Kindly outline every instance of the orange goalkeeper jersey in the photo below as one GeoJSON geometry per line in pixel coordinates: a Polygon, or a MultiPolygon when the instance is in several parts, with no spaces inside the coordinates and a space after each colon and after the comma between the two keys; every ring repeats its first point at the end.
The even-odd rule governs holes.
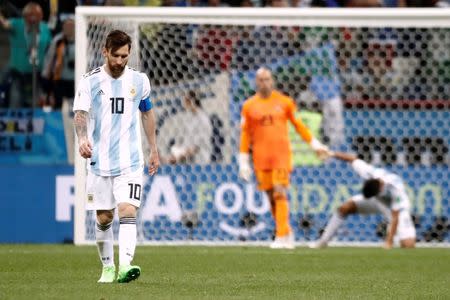
{"type": "Polygon", "coordinates": [[[241,127],[240,152],[248,153],[251,147],[253,155],[254,170],[288,169],[292,170],[292,157],[288,132],[288,121],[292,122],[296,130],[307,143],[310,143],[313,138],[308,128],[304,125],[300,119],[295,119],[295,115],[296,107],[293,99],[277,91],[272,91],[271,95],[267,98],[262,98],[258,93],[246,100],[242,107],[241,118],[241,127]]]}

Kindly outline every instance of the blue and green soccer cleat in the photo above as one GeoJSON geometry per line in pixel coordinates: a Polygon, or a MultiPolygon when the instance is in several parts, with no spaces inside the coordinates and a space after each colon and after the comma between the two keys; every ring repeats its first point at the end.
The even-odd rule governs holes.
{"type": "Polygon", "coordinates": [[[135,266],[128,265],[124,266],[119,266],[119,269],[117,281],[120,283],[127,283],[131,281],[135,280],[140,276],[141,270],[139,266],[135,266]]]}
{"type": "Polygon", "coordinates": [[[98,283],[110,283],[114,282],[116,277],[115,271],[115,267],[114,265],[112,266],[104,266],[102,272],[102,274],[99,280],[98,279],[98,283]]]}

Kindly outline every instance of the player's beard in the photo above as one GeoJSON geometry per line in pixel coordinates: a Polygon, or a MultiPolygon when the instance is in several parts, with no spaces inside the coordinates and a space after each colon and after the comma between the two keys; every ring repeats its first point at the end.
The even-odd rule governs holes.
{"type": "Polygon", "coordinates": [[[268,97],[270,96],[272,92],[272,88],[270,87],[263,87],[259,89],[259,93],[264,97],[268,97]]]}
{"type": "Polygon", "coordinates": [[[122,65],[113,65],[108,62],[108,66],[112,76],[115,78],[119,77],[123,72],[125,68],[126,64],[122,65]]]}

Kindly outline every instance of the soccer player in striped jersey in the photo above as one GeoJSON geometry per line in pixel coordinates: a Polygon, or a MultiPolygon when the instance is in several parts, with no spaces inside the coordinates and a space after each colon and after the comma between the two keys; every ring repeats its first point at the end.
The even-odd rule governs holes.
{"type": "Polygon", "coordinates": [[[339,152],[330,152],[330,156],[350,163],[352,167],[359,176],[365,180],[363,186],[361,194],[352,196],[349,200],[342,204],[332,216],[319,240],[310,244],[310,248],[325,248],[340,226],[345,220],[348,215],[355,214],[370,214],[381,213],[389,220],[389,224],[384,249],[390,249],[393,247],[394,237],[397,237],[402,248],[415,248],[416,232],[410,213],[410,202],[402,179],[397,175],[380,168],[376,168],[351,154],[339,152]]]}
{"type": "Polygon", "coordinates": [[[111,284],[116,278],[116,273],[114,261],[112,224],[115,210],[117,206],[120,224],[118,240],[119,244],[119,268],[117,278],[118,282],[128,282],[138,278],[141,272],[140,267],[131,265],[134,256],[137,236],[136,227],[136,216],[140,203],[143,177],[144,157],[141,145],[141,119],[150,149],[148,171],[150,175],[156,174],[159,164],[159,158],[156,145],[155,122],[150,95],[150,84],[147,75],[127,67],[132,42],[129,35],[119,30],[113,30],[108,34],[102,53],[105,59],[105,64],[84,75],[79,83],[74,102],[75,126],[81,156],[87,159],[87,172],[86,188],[87,198],[86,209],[96,211],[97,220],[96,229],[96,238],[99,255],[103,266],[102,275],[98,282],[111,284]]]}
{"type": "Polygon", "coordinates": [[[294,125],[297,132],[319,155],[327,155],[329,151],[327,147],[314,138],[309,130],[300,119],[295,118],[296,107],[293,99],[275,90],[271,71],[266,68],[259,68],[256,73],[256,85],[257,91],[255,95],[245,101],[242,108],[241,117],[241,129],[239,163],[239,176],[248,182],[251,177],[250,156],[249,152],[252,151],[253,165],[258,185],[258,189],[264,191],[268,196],[271,206],[271,210],[275,223],[275,239],[270,247],[276,249],[282,248],[293,249],[295,239],[289,223],[289,208],[287,194],[292,166],[292,156],[288,132],[288,120],[294,125]]]}

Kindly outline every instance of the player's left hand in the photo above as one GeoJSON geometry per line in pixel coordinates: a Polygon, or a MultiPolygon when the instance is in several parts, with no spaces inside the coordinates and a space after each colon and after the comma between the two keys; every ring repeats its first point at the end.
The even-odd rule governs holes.
{"type": "Polygon", "coordinates": [[[239,171],[239,177],[243,179],[244,181],[249,182],[251,178],[252,172],[250,165],[250,155],[247,153],[239,153],[238,159],[239,171]]]}
{"type": "Polygon", "coordinates": [[[152,151],[150,154],[149,158],[149,162],[148,171],[149,175],[152,176],[157,173],[160,164],[158,152],[156,151],[152,151]]]}

